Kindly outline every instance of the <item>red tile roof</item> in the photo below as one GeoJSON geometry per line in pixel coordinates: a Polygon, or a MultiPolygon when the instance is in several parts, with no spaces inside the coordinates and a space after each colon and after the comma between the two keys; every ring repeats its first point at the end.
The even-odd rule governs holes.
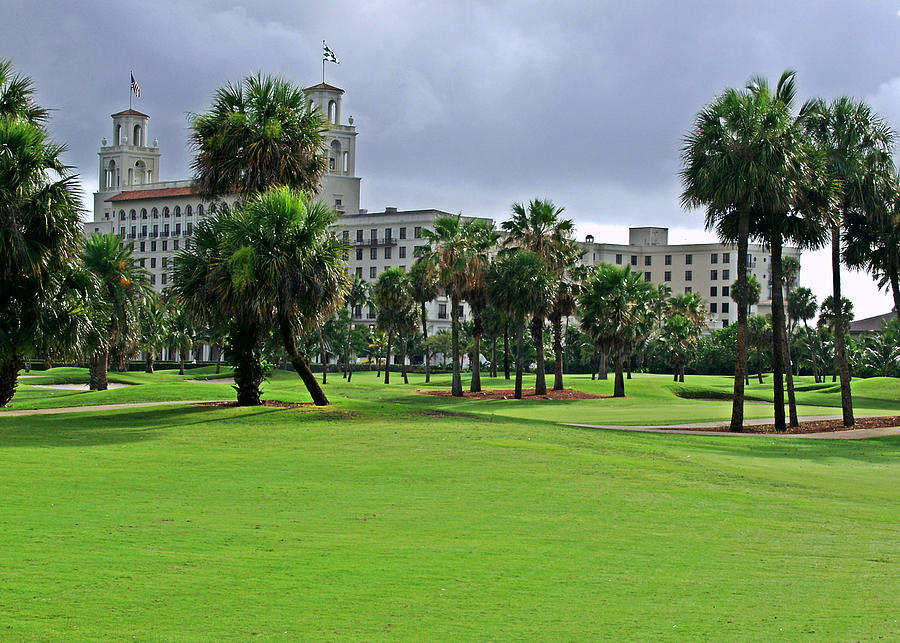
{"type": "Polygon", "coordinates": [[[114,117],[117,116],[122,116],[131,115],[144,117],[149,119],[149,116],[136,110],[129,108],[129,109],[110,115],[114,117]]]}
{"type": "Polygon", "coordinates": [[[344,90],[328,84],[324,83],[320,83],[306,88],[304,91],[316,90],[321,89],[337,91],[344,94],[344,90]]]}
{"type": "Polygon", "coordinates": [[[106,202],[113,202],[157,198],[162,198],[184,196],[199,194],[199,189],[195,186],[187,186],[185,187],[146,189],[122,192],[110,198],[106,199],[106,202]]]}

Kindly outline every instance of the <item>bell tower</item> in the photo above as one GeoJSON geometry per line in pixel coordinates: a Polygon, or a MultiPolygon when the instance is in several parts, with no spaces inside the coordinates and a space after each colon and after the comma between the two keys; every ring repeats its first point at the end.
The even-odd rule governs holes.
{"type": "Polygon", "coordinates": [[[99,193],[111,192],[134,186],[154,183],[159,180],[159,160],[160,154],[157,140],[149,145],[149,116],[133,109],[128,109],[112,115],[113,125],[111,141],[103,138],[99,154],[100,159],[99,176],[99,193]]]}
{"type": "Polygon", "coordinates": [[[326,172],[322,179],[318,197],[341,214],[354,214],[359,211],[360,191],[360,178],[355,176],[355,145],[357,133],[350,116],[347,124],[342,124],[342,104],[343,90],[325,83],[321,83],[304,89],[311,106],[317,109],[328,127],[324,136],[325,150],[327,159],[326,172]]]}

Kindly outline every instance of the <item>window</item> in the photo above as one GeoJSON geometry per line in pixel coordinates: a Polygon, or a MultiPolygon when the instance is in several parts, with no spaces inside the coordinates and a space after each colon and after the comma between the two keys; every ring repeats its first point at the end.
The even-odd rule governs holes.
{"type": "Polygon", "coordinates": [[[155,274],[151,274],[150,277],[150,281],[151,285],[155,285],[156,281],[156,276],[155,274]]]}
{"type": "Polygon", "coordinates": [[[416,226],[415,228],[414,226],[414,238],[418,238],[417,239],[421,237],[421,228],[420,226],[416,226]]]}
{"type": "Polygon", "coordinates": [[[358,319],[362,317],[362,306],[357,304],[354,308],[354,317],[358,319]]]}
{"type": "Polygon", "coordinates": [[[447,304],[443,303],[438,305],[438,319],[448,319],[447,312],[447,304]]]}
{"type": "Polygon", "coordinates": [[[717,303],[713,302],[709,304],[709,311],[711,314],[715,314],[718,312],[718,308],[717,303]]]}
{"type": "Polygon", "coordinates": [[[165,218],[169,218],[170,214],[169,208],[168,207],[164,207],[163,212],[163,217],[165,218]]]}
{"type": "Polygon", "coordinates": [[[338,198],[336,198],[335,201],[335,206],[336,208],[340,208],[342,205],[342,199],[338,198]]]}
{"type": "Polygon", "coordinates": [[[686,254],[685,257],[685,265],[692,265],[692,254],[686,254]]]}
{"type": "Polygon", "coordinates": [[[204,214],[204,208],[202,204],[199,204],[197,210],[198,217],[202,217],[204,214]]]}
{"type": "Polygon", "coordinates": [[[125,227],[123,226],[120,227],[120,232],[119,236],[122,237],[126,236],[125,235],[125,227]]]}
{"type": "Polygon", "coordinates": [[[388,260],[392,258],[392,247],[388,246],[387,245],[384,249],[384,260],[388,260]]]}
{"type": "Polygon", "coordinates": [[[724,314],[730,313],[729,312],[730,307],[729,302],[723,302],[721,308],[721,312],[724,314]]]}
{"type": "Polygon", "coordinates": [[[158,231],[159,227],[158,224],[153,224],[152,228],[151,237],[157,237],[158,235],[158,231]]]}
{"type": "Polygon", "coordinates": [[[722,262],[725,263],[730,263],[730,253],[723,253],[722,256],[722,262]]]}
{"type": "Polygon", "coordinates": [[[664,281],[667,282],[671,281],[671,271],[665,271],[664,274],[664,281]]]}
{"type": "Polygon", "coordinates": [[[647,266],[651,266],[652,264],[652,257],[648,255],[649,256],[645,256],[644,261],[644,265],[647,266]]]}
{"type": "Polygon", "coordinates": [[[175,223],[175,225],[174,234],[177,236],[181,234],[181,223],[179,222],[180,223],[175,223]]]}
{"type": "Polygon", "coordinates": [[[710,257],[710,263],[713,264],[717,264],[718,262],[718,254],[716,253],[712,253],[710,257]]]}
{"type": "Polygon", "coordinates": [[[463,319],[464,317],[464,310],[462,305],[458,305],[457,315],[459,319],[463,319]]]}
{"type": "Polygon", "coordinates": [[[167,222],[163,227],[163,236],[168,237],[170,232],[170,226],[167,222]]]}
{"type": "Polygon", "coordinates": [[[162,251],[167,251],[168,249],[168,242],[165,240],[163,240],[162,243],[162,251]]]}
{"type": "Polygon", "coordinates": [[[722,286],[722,297],[726,297],[730,296],[730,286],[722,286]]]}
{"type": "Polygon", "coordinates": [[[392,238],[392,228],[386,228],[385,231],[385,239],[387,240],[391,240],[392,238]]]}
{"type": "Polygon", "coordinates": [[[145,252],[146,244],[146,242],[140,242],[140,252],[145,252]]]}
{"type": "Polygon", "coordinates": [[[185,249],[190,249],[191,245],[190,243],[190,239],[185,239],[185,243],[184,245],[185,249]]]}
{"type": "Polygon", "coordinates": [[[355,275],[361,278],[362,278],[362,267],[357,267],[355,270],[355,275]]]}
{"type": "Polygon", "coordinates": [[[185,234],[187,235],[191,235],[192,233],[192,223],[193,222],[189,221],[186,224],[186,229],[185,234]]]}
{"type": "Polygon", "coordinates": [[[406,227],[400,227],[399,230],[399,236],[400,240],[408,238],[406,236],[406,227]]]}
{"type": "Polygon", "coordinates": [[[664,264],[668,266],[672,264],[672,255],[668,254],[664,256],[664,264]]]}
{"type": "Polygon", "coordinates": [[[141,211],[141,219],[147,219],[147,210],[144,208],[142,208],[141,211]]]}
{"type": "Polygon", "coordinates": [[[119,217],[122,222],[123,221],[127,218],[126,217],[124,210],[122,210],[121,212],[120,210],[119,217]]]}
{"type": "Polygon", "coordinates": [[[156,252],[157,248],[157,242],[155,241],[151,241],[150,247],[150,251],[152,252],[156,252]]]}
{"type": "Polygon", "coordinates": [[[631,255],[630,258],[630,263],[633,267],[638,265],[638,257],[635,255],[631,255]]]}
{"type": "Polygon", "coordinates": [[[179,241],[180,240],[177,239],[173,240],[173,249],[174,251],[178,251],[179,249],[179,241]]]}
{"type": "Polygon", "coordinates": [[[137,237],[136,236],[136,226],[131,226],[130,230],[130,234],[131,238],[137,237]]]}
{"type": "Polygon", "coordinates": [[[135,221],[137,217],[136,212],[136,211],[132,209],[130,212],[130,219],[133,221],[135,221]]]}
{"type": "Polygon", "coordinates": [[[619,265],[622,263],[622,255],[620,254],[616,254],[615,257],[615,263],[619,265]]]}
{"type": "Polygon", "coordinates": [[[373,267],[370,267],[370,278],[374,280],[377,276],[377,269],[375,266],[371,266],[373,267]]]}
{"type": "Polygon", "coordinates": [[[399,258],[404,259],[405,259],[407,255],[406,254],[407,248],[404,246],[400,246],[399,249],[399,258]]]}
{"type": "Polygon", "coordinates": [[[689,287],[685,287],[685,294],[688,294],[692,292],[692,287],[688,286],[689,287]]]}
{"type": "Polygon", "coordinates": [[[710,279],[714,281],[718,279],[718,270],[714,269],[710,271],[710,279]]]}
{"type": "Polygon", "coordinates": [[[181,210],[180,206],[175,206],[174,211],[174,216],[179,217],[181,216],[181,210]]]}
{"type": "Polygon", "coordinates": [[[167,273],[162,273],[161,276],[161,284],[164,285],[167,283],[167,273]]]}
{"type": "Polygon", "coordinates": [[[686,271],[685,272],[685,281],[692,281],[692,271],[690,270],[686,271]]]}
{"type": "MultiPolygon", "coordinates": [[[[723,319],[723,328],[729,326],[729,322],[726,318],[724,321],[723,319]]],[[[722,311],[725,312],[724,310],[722,311]]],[[[724,304],[723,307],[724,308],[724,304]]]]}
{"type": "Polygon", "coordinates": [[[726,281],[730,279],[730,270],[723,270],[722,273],[722,280],[726,280],[726,281]]]}
{"type": "Polygon", "coordinates": [[[358,242],[362,242],[363,240],[363,230],[359,229],[357,230],[356,231],[356,241],[358,242]]]}
{"type": "Polygon", "coordinates": [[[156,257],[151,257],[150,260],[150,267],[152,268],[156,268],[156,257]]]}
{"type": "Polygon", "coordinates": [[[162,257],[161,262],[161,266],[162,268],[166,268],[168,265],[168,257],[162,257]]]}
{"type": "Polygon", "coordinates": [[[651,280],[651,272],[647,271],[645,272],[644,273],[644,281],[646,282],[650,282],[651,280]]]}
{"type": "Polygon", "coordinates": [[[142,225],[141,228],[141,236],[144,237],[147,235],[147,227],[146,225],[142,225]]]}
{"type": "Polygon", "coordinates": [[[367,309],[367,319],[375,319],[376,317],[374,309],[370,307],[368,308],[367,309]]]}
{"type": "Polygon", "coordinates": [[[146,259],[142,258],[138,260],[138,263],[141,268],[145,268],[145,265],[146,259]]]}
{"type": "Polygon", "coordinates": [[[363,252],[362,248],[357,248],[356,251],[356,260],[360,262],[363,258],[363,252]]]}
{"type": "Polygon", "coordinates": [[[371,248],[370,249],[370,259],[372,260],[376,260],[377,258],[377,248],[373,247],[371,248]]]}
{"type": "Polygon", "coordinates": [[[371,229],[370,232],[370,239],[374,241],[377,240],[377,229],[371,229]]]}
{"type": "Polygon", "coordinates": [[[717,297],[718,295],[718,287],[713,285],[710,289],[710,296],[713,297],[717,297]]]}

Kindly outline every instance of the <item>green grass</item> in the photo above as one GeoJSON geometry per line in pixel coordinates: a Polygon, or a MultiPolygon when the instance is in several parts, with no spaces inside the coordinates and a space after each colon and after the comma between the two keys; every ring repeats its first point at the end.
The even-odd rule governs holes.
{"type": "MultiPolygon", "coordinates": [[[[556,421],[640,422],[728,418],[729,402],[683,399],[674,389],[728,390],[728,378],[692,378],[678,386],[664,376],[638,376],[627,384],[627,400],[529,401],[452,400],[416,394],[425,383],[376,385],[374,373],[357,373],[351,386],[332,374],[327,391],[335,405],[322,409],[162,407],[0,419],[0,639],[278,640],[557,640],[561,639],[718,640],[871,640],[900,638],[900,556],[896,550],[900,505],[900,437],[860,441],[825,441],[759,437],[736,438],[625,433],[559,426],[556,421]]],[[[115,374],[112,379],[141,385],[100,393],[75,393],[22,387],[13,404],[17,408],[181,399],[230,399],[234,392],[225,384],[188,383],[173,372],[115,374]]],[[[859,380],[853,390],[870,411],[899,412],[898,380],[859,380]]],[[[295,375],[278,372],[266,386],[266,398],[296,401],[309,399],[295,375]]],[[[828,388],[801,393],[804,409],[835,413],[840,396],[828,388]]],[[[87,381],[83,370],[52,369],[46,380],[87,381]]],[[[570,378],[580,389],[608,393],[612,383],[570,378]]],[[[747,413],[771,414],[771,407],[750,404],[747,413]]],[[[765,399],[764,387],[750,386],[753,394],[765,399]]],[[[430,387],[450,386],[443,374],[430,387]]]]}

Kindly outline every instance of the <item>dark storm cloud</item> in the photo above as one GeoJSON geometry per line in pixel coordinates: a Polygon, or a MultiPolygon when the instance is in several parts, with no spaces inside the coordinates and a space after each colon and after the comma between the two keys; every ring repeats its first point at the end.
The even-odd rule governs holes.
{"type": "Polygon", "coordinates": [[[151,136],[159,139],[163,154],[161,179],[181,179],[188,175],[187,113],[205,110],[217,86],[256,71],[282,74],[303,85],[321,80],[320,43],[325,37],[343,64],[327,66],[328,81],[346,89],[344,115],[353,115],[359,131],[357,173],[363,177],[362,207],[434,207],[502,218],[513,201],[549,195],[580,223],[702,226],[700,213],[685,213],[678,206],[679,147],[695,113],[725,87],[743,85],[751,75],[761,74],[775,81],[783,68],[797,68],[800,96],[849,94],[869,98],[887,116],[900,119],[899,2],[888,0],[714,2],[710,1],[554,2],[253,2],[74,2],[36,3],[5,0],[0,53],[36,81],[42,103],[56,109],[52,124],[55,135],[70,145],[69,159],[81,172],[88,191],[97,187],[96,154],[101,137],[110,135],[110,114],[127,106],[129,70],[133,70],[144,94],[134,107],[151,114],[151,136]]]}

